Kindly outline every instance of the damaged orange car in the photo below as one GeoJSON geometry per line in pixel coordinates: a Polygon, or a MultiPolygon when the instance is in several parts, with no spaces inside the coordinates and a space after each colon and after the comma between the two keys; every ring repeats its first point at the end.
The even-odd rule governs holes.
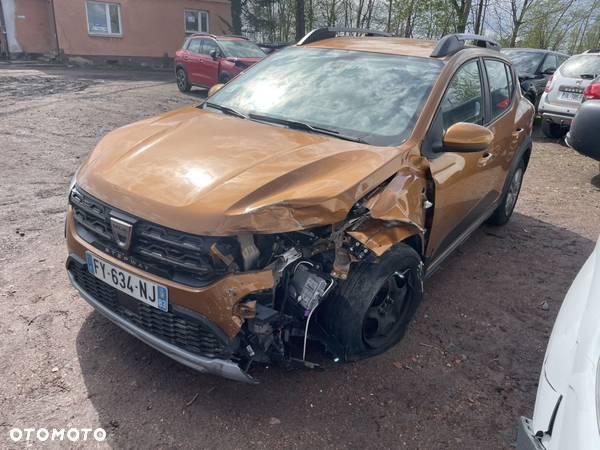
{"type": "Polygon", "coordinates": [[[269,56],[212,94],[199,107],[188,107],[126,126],[107,134],[75,175],[70,191],[66,230],[69,257],[66,266],[72,283],[95,309],[152,347],[193,368],[237,380],[253,382],[252,367],[257,364],[314,367],[309,342],[319,343],[335,361],[351,361],[380,354],[400,341],[423,296],[423,281],[437,269],[442,261],[482,223],[506,224],[513,211],[530,155],[533,105],[522,97],[515,71],[495,42],[474,35],[450,35],[437,42],[396,38],[370,31],[326,29],[312,31],[296,45],[269,56]]]}

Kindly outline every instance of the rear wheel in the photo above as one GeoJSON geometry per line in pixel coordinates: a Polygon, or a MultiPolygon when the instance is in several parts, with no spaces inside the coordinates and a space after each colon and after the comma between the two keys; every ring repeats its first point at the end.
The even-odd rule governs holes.
{"type": "Polygon", "coordinates": [[[507,189],[503,196],[500,204],[487,221],[488,224],[495,225],[503,225],[508,222],[514,210],[520,191],[525,170],[525,165],[523,159],[521,159],[517,167],[513,173],[507,189]]]}
{"type": "Polygon", "coordinates": [[[188,80],[186,72],[183,68],[179,67],[176,71],[176,77],[178,89],[182,92],[189,92],[191,88],[191,85],[188,80]]]}
{"type": "Polygon", "coordinates": [[[401,340],[423,296],[422,286],[423,272],[420,256],[408,245],[402,243],[379,258],[366,259],[351,271],[348,278],[341,287],[338,295],[324,303],[319,314],[319,320],[326,330],[334,336],[343,349],[344,354],[339,356],[347,362],[377,355],[389,349],[401,340]]]}
{"type": "Polygon", "coordinates": [[[545,120],[542,123],[542,131],[546,137],[553,139],[559,139],[565,136],[567,129],[559,125],[549,121],[545,120]]]}

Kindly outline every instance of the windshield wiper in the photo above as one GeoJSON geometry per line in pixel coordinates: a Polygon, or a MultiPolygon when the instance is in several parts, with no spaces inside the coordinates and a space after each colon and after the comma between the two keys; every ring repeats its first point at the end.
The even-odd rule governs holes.
{"type": "Polygon", "coordinates": [[[271,123],[280,124],[292,129],[303,130],[327,135],[339,138],[344,140],[366,144],[367,142],[360,138],[343,134],[338,131],[317,126],[304,122],[279,118],[259,114],[249,113],[248,117],[254,120],[271,123]]]}
{"type": "Polygon", "coordinates": [[[235,116],[244,119],[248,119],[248,116],[238,111],[233,108],[217,104],[216,103],[206,102],[205,105],[211,108],[216,109],[226,114],[235,116]]]}

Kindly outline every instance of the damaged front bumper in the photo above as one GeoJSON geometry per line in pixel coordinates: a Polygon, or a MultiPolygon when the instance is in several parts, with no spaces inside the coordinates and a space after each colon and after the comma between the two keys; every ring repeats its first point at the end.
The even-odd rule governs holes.
{"type": "Polygon", "coordinates": [[[73,274],[69,272],[70,281],[84,299],[95,309],[121,328],[162,353],[178,362],[198,371],[212,374],[236,381],[251,383],[258,383],[255,379],[241,369],[235,362],[228,360],[216,359],[204,357],[190,352],[176,346],[148,332],[132,323],[105,306],[100,302],[92,297],[74,278],[73,274]]]}

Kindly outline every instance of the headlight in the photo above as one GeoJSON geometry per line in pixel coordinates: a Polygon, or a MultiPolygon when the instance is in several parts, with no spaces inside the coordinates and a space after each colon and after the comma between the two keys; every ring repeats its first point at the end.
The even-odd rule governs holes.
{"type": "Polygon", "coordinates": [[[81,166],[82,165],[80,165],[75,172],[69,184],[68,194],[69,196],[71,192],[75,186],[77,181],[77,176],[80,170],[81,166]]]}

